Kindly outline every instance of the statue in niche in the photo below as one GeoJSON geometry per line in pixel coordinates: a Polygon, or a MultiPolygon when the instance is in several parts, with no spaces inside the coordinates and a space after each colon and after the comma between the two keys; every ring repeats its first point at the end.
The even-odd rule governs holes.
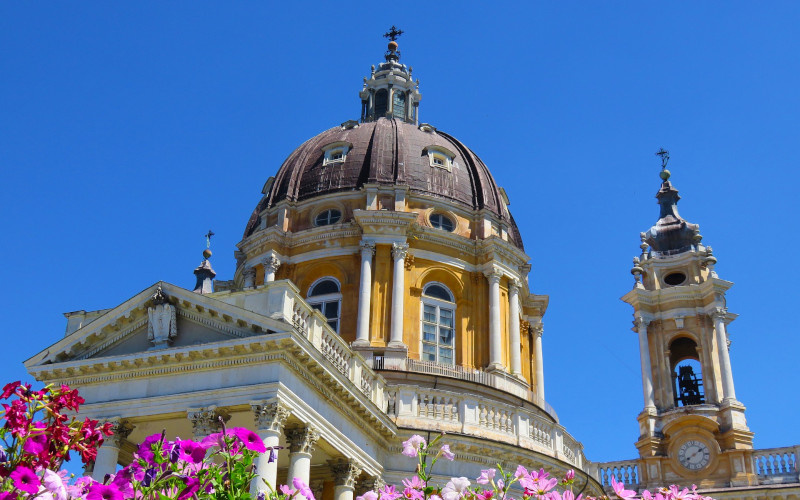
{"type": "Polygon", "coordinates": [[[153,344],[152,349],[161,349],[169,347],[169,343],[177,336],[176,308],[169,301],[160,284],[151,299],[152,304],[148,309],[148,338],[153,344]]]}

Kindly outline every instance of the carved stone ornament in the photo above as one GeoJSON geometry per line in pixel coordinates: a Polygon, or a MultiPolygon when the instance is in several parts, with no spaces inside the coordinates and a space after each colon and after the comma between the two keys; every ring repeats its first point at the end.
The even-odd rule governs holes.
{"type": "Polygon", "coordinates": [[[332,460],[328,462],[335,479],[336,486],[346,486],[354,489],[356,478],[360,475],[362,470],[359,464],[353,460],[342,459],[338,460],[332,460]]]}
{"type": "Polygon", "coordinates": [[[271,255],[264,258],[263,261],[263,265],[266,273],[276,273],[282,262],[276,257],[271,255]]]}
{"type": "Polygon", "coordinates": [[[367,255],[370,259],[375,253],[375,242],[368,240],[361,240],[360,245],[362,256],[367,255]]]}
{"type": "Polygon", "coordinates": [[[408,243],[396,243],[396,242],[392,244],[392,253],[394,260],[405,259],[408,253],[409,247],[408,243]]]}
{"type": "Polygon", "coordinates": [[[153,344],[155,348],[166,348],[169,344],[177,335],[176,307],[169,303],[169,302],[160,285],[151,298],[152,304],[148,309],[148,338],[153,344]]]}
{"type": "Polygon", "coordinates": [[[540,322],[539,324],[533,325],[531,328],[535,337],[542,337],[543,333],[543,326],[540,322]]]}
{"type": "Polygon", "coordinates": [[[406,270],[411,270],[414,264],[414,255],[410,253],[408,253],[404,261],[404,266],[406,270]]]}
{"type": "Polygon", "coordinates": [[[281,433],[285,424],[291,413],[290,409],[282,403],[278,401],[266,403],[252,404],[251,406],[254,413],[257,429],[270,430],[281,433]]]}
{"type": "Polygon", "coordinates": [[[287,441],[290,446],[290,452],[297,453],[297,452],[312,455],[314,447],[320,436],[316,428],[310,426],[306,427],[286,429],[286,435],[287,441]]]}
{"type": "Polygon", "coordinates": [[[117,421],[112,421],[111,430],[113,435],[105,438],[105,442],[119,449],[135,427],[126,420],[119,420],[117,421]]]}
{"type": "Polygon", "coordinates": [[[191,410],[187,412],[189,420],[191,421],[193,429],[193,433],[195,437],[205,437],[220,430],[221,427],[220,418],[224,421],[229,420],[230,416],[225,410],[212,407],[203,409],[191,410]]]}
{"type": "Polygon", "coordinates": [[[242,274],[244,281],[243,286],[246,288],[252,288],[255,284],[256,272],[256,268],[251,267],[244,270],[242,274]]]}
{"type": "Polygon", "coordinates": [[[491,269],[484,271],[484,274],[490,283],[499,283],[503,276],[503,272],[499,269],[495,268],[491,268],[491,269]]]}
{"type": "Polygon", "coordinates": [[[377,492],[386,485],[385,481],[379,477],[371,477],[367,479],[358,482],[358,487],[356,490],[356,495],[361,496],[365,493],[369,491],[373,491],[377,492]]]}

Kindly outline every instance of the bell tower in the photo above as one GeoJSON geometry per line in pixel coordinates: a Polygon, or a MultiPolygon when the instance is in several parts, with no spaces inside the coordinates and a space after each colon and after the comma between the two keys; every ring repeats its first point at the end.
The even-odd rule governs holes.
{"type": "Polygon", "coordinates": [[[719,487],[753,485],[758,481],[751,464],[753,434],[747,428],[744,406],[736,398],[729,352],[730,344],[726,327],[738,316],[727,310],[726,293],[734,283],[720,279],[715,270],[716,259],[710,246],[703,245],[698,225],[684,220],[677,211],[678,193],[669,180],[668,152],[662,149],[657,154],[662,160],[661,185],[656,197],[660,206],[660,215],[655,225],[641,235],[641,254],[633,259],[634,288],[621,298],[634,308],[634,328],[639,340],[644,406],[638,418],[641,435],[636,443],[640,456],[640,483],[645,487],[652,488],[674,484],[696,484],[701,487],[719,487]]]}

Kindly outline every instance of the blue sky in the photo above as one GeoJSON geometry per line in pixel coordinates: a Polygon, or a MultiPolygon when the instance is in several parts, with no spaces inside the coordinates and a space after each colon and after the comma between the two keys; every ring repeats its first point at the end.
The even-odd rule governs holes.
{"type": "Polygon", "coordinates": [[[359,116],[361,80],[381,58],[386,44],[381,35],[393,23],[407,32],[399,41],[403,59],[421,81],[420,119],[456,136],[479,154],[508,193],[532,263],[531,290],[550,295],[544,341],[547,398],[593,461],[634,458],[642,398],[637,342],[629,306],[617,300],[632,287],[631,258],[638,253],[639,235],[656,221],[659,162],[653,153],[662,146],[671,151],[672,180],[681,193],[680,214],[701,226],[704,242],[714,247],[720,277],[737,283],[728,296],[729,309],[741,316],[730,326],[735,387],[759,448],[799,444],[797,382],[800,378],[794,250],[798,243],[797,160],[800,72],[798,65],[800,5],[792,2],[404,2],[400,4],[352,2],[138,2],[2,2],[0,6],[0,197],[3,217],[0,253],[5,282],[1,292],[5,362],[0,368],[0,380],[27,378],[20,362],[63,336],[65,311],[112,307],[160,279],[190,288],[209,227],[216,232],[213,263],[221,279],[233,276],[233,252],[265,181],[299,143],[323,130],[359,116]]]}

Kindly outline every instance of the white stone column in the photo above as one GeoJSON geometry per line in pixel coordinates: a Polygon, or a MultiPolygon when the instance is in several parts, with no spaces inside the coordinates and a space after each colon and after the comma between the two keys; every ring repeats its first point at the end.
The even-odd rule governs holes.
{"type": "Polygon", "coordinates": [[[355,487],[356,478],[361,474],[361,468],[357,463],[351,460],[337,460],[335,461],[329,461],[329,465],[334,476],[335,480],[334,500],[353,500],[355,487]]]}
{"type": "Polygon", "coordinates": [[[275,274],[282,263],[280,261],[276,256],[271,254],[264,258],[263,262],[264,270],[264,282],[267,283],[275,281],[275,274]]]}
{"type": "Polygon", "coordinates": [[[484,273],[489,282],[489,333],[490,339],[489,350],[490,357],[488,370],[503,370],[502,355],[500,300],[500,293],[499,284],[503,274],[498,269],[493,269],[484,273]]]}
{"type": "Polygon", "coordinates": [[[272,402],[256,403],[251,404],[255,419],[257,431],[267,449],[265,453],[259,454],[255,461],[256,475],[251,486],[251,493],[254,498],[260,492],[268,492],[277,488],[277,474],[278,462],[276,449],[279,445],[284,425],[290,414],[289,408],[277,401],[272,402]]]}
{"type": "Polygon", "coordinates": [[[369,322],[370,318],[372,278],[372,261],[375,251],[375,244],[371,241],[366,240],[361,242],[361,270],[359,294],[359,298],[356,339],[353,343],[354,346],[370,346],[370,326],[369,322]]]}
{"type": "Polygon", "coordinates": [[[405,347],[403,340],[403,329],[404,309],[405,287],[404,283],[405,265],[405,259],[407,255],[409,247],[408,243],[393,243],[392,248],[392,253],[394,261],[393,276],[392,301],[391,318],[391,329],[389,347],[405,347]]]}
{"type": "Polygon", "coordinates": [[[730,359],[725,321],[727,310],[723,308],[717,308],[712,314],[714,322],[714,328],[716,336],[716,342],[718,350],[723,389],[723,401],[734,401],[736,400],[730,359]]]}
{"type": "Polygon", "coordinates": [[[120,449],[123,443],[133,430],[133,426],[125,421],[114,421],[111,428],[113,435],[105,438],[103,444],[98,450],[94,463],[91,475],[93,479],[102,482],[107,474],[115,474],[118,462],[120,449]]]}
{"type": "Polygon", "coordinates": [[[286,436],[290,451],[289,457],[290,461],[287,476],[287,483],[291,485],[294,478],[298,478],[308,485],[310,480],[310,468],[311,458],[314,446],[319,438],[319,434],[315,428],[310,427],[287,429],[286,436]]]}
{"type": "Polygon", "coordinates": [[[651,364],[647,330],[648,321],[641,316],[636,317],[636,324],[639,337],[640,356],[642,381],[643,385],[643,395],[645,408],[655,408],[653,384],[651,364]]]}
{"type": "Polygon", "coordinates": [[[255,285],[256,270],[250,266],[242,272],[244,281],[243,284],[244,289],[249,289],[254,287],[255,285]]]}
{"type": "Polygon", "coordinates": [[[519,294],[520,282],[517,280],[511,280],[509,284],[509,317],[510,347],[511,374],[522,377],[521,361],[520,336],[520,317],[519,294]]]}
{"type": "Polygon", "coordinates": [[[533,326],[534,340],[534,346],[536,370],[536,386],[537,394],[543,402],[545,398],[543,363],[542,341],[543,329],[543,325],[540,323],[533,326]]]}

